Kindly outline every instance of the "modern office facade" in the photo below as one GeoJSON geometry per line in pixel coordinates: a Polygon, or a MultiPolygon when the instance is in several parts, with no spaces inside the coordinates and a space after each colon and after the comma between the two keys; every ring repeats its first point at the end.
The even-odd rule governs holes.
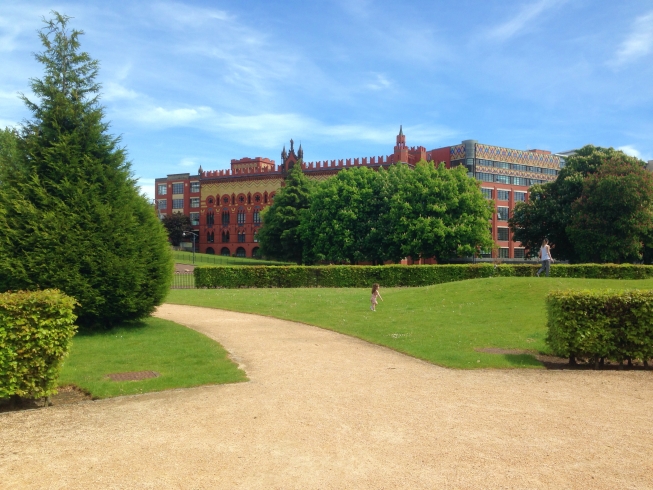
{"type": "Polygon", "coordinates": [[[400,128],[392,155],[305,162],[301,144],[296,152],[291,139],[289,152],[284,148],[281,154],[281,165],[267,158],[244,158],[231,161],[231,169],[207,171],[200,168],[197,175],[183,174],[172,174],[156,180],[156,203],[160,215],[181,212],[188,215],[198,236],[197,251],[205,253],[254,257],[258,255],[259,248],[256,235],[261,225],[261,210],[272,204],[276,192],[280,189],[289,170],[299,161],[307,178],[318,180],[324,180],[344,169],[359,166],[364,166],[376,169],[399,163],[413,166],[420,160],[444,162],[447,168],[465,165],[469,175],[481,181],[481,188],[485,197],[495,202],[495,213],[489,225],[495,242],[499,247],[493,256],[503,259],[519,259],[524,257],[524,247],[512,241],[507,221],[516,203],[528,200],[528,189],[532,184],[554,181],[564,159],[547,151],[539,150],[518,150],[478,143],[473,140],[467,140],[455,145],[428,150],[423,146],[407,147],[405,136],[400,128]]]}

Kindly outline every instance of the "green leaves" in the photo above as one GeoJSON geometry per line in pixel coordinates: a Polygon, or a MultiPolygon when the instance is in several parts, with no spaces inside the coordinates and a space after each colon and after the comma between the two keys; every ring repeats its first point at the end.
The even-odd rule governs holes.
{"type": "MultiPolygon", "coordinates": [[[[11,164],[0,165],[0,291],[45,288],[57,288],[79,301],[76,310],[81,325],[103,327],[149,314],[164,298],[172,276],[173,265],[165,231],[151,206],[136,187],[125,150],[119,147],[119,139],[107,134],[108,123],[103,122],[103,108],[96,103],[100,87],[95,81],[98,63],[86,53],[79,52],[81,31],[69,31],[67,17],[55,13],[40,35],[46,49],[36,57],[44,67],[44,77],[30,81],[38,100],[33,102],[22,97],[34,115],[16,136],[11,164]]],[[[6,161],[5,153],[0,149],[0,159],[6,161]]]]}
{"type": "Polygon", "coordinates": [[[61,360],[67,355],[71,340],[77,328],[74,324],[76,316],[73,312],[77,302],[72,298],[55,289],[46,291],[7,293],[0,294],[0,399],[15,395],[30,398],[41,398],[56,393],[56,381],[59,373],[61,360]]]}
{"type": "Polygon", "coordinates": [[[622,362],[627,359],[649,360],[653,357],[653,291],[628,290],[624,291],[600,290],[565,290],[551,292],[547,297],[548,329],[547,342],[555,354],[566,357],[580,357],[594,359],[604,358],[622,362]]]}

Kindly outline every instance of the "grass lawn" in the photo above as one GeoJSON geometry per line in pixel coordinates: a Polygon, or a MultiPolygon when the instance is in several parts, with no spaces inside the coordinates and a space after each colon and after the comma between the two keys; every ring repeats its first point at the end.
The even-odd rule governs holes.
{"type": "Polygon", "coordinates": [[[141,322],[100,333],[89,334],[79,333],[74,337],[70,355],[65,359],[59,381],[60,386],[73,384],[89,391],[94,398],[101,398],[210,384],[230,383],[247,380],[246,375],[228,358],[225,350],[216,342],[201,334],[173,322],[155,318],[149,318],[141,322]],[[107,374],[135,371],[157,371],[160,377],[136,381],[115,382],[108,379],[107,374]]]}
{"type": "MultiPolygon", "coordinates": [[[[223,266],[246,265],[296,265],[296,264],[248,258],[235,257],[197,253],[195,255],[195,266],[223,266]]],[[[173,256],[175,263],[193,265],[193,256],[192,252],[177,251],[173,251],[173,256]]]]}
{"type": "Polygon", "coordinates": [[[653,289],[653,279],[639,280],[614,280],[547,278],[518,278],[506,277],[462,281],[417,288],[382,288],[381,293],[385,302],[379,302],[376,313],[369,310],[370,289],[325,288],[303,289],[219,289],[171,290],[166,301],[172,303],[210,307],[265,315],[307,323],[357,337],[441,365],[456,368],[477,368],[542,367],[538,360],[529,355],[500,355],[475,352],[475,348],[523,349],[548,352],[544,340],[546,332],[545,296],[550,289],[578,288],[653,289]]]}

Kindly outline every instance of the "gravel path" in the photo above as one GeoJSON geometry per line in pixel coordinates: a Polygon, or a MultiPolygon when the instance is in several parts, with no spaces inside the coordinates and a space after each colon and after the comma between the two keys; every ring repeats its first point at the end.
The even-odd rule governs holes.
{"type": "Polygon", "coordinates": [[[653,377],[650,372],[619,372],[504,370],[461,371],[445,369],[349,337],[305,325],[258,316],[185,306],[163,305],[156,315],[191,327],[221,342],[246,371],[251,381],[232,385],[210,386],[105,400],[38,410],[0,414],[0,483],[1,488],[248,489],[479,489],[502,488],[529,489],[653,489],[653,377]]]}

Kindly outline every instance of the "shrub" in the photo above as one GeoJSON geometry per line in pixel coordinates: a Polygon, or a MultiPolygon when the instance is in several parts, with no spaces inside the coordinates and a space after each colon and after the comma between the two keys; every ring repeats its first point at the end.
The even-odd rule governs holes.
{"type": "Polygon", "coordinates": [[[74,299],[57,290],[8,293],[0,294],[0,398],[15,396],[30,398],[46,397],[56,393],[55,388],[61,361],[67,354],[71,340],[77,328],[74,324],[76,317],[73,312],[76,303],[74,299]]]}
{"type": "Polygon", "coordinates": [[[572,359],[579,357],[593,359],[596,365],[600,359],[611,359],[621,363],[625,360],[639,359],[643,361],[653,358],[653,291],[628,290],[624,291],[598,290],[566,290],[550,292],[546,300],[548,319],[548,332],[546,341],[556,355],[572,359]]]}
{"type": "MultiPolygon", "coordinates": [[[[196,268],[194,272],[196,288],[234,288],[245,287],[268,288],[325,287],[370,287],[375,281],[385,287],[404,286],[423,286],[469,279],[512,276],[525,277],[534,276],[540,265],[522,264],[503,264],[496,266],[489,263],[469,264],[408,266],[397,265],[375,266],[240,266],[208,267],[196,268]]],[[[631,265],[612,265],[586,264],[584,265],[554,265],[551,269],[551,276],[558,277],[632,279],[641,279],[653,277],[653,266],[631,265]]]]}

